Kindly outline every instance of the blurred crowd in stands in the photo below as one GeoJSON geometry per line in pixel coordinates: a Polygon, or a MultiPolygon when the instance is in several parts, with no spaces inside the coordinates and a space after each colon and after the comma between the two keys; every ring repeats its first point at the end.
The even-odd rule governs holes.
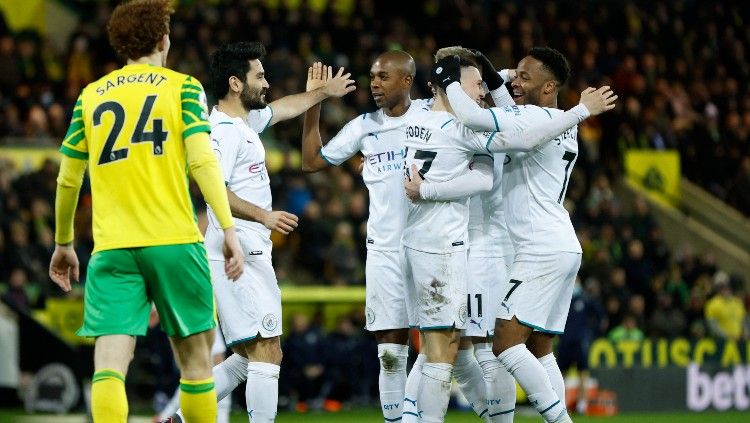
{"type": "MultiPolygon", "coordinates": [[[[745,312],[749,301],[743,280],[718,270],[711,252],[669,248],[644,199],[625,205],[614,195],[612,186],[621,173],[621,153],[628,148],[679,149],[683,175],[750,216],[750,64],[750,2],[649,1],[511,1],[425,0],[400,2],[397,8],[376,0],[242,1],[182,0],[172,20],[169,66],[207,83],[208,57],[220,43],[242,40],[261,40],[270,52],[264,61],[271,100],[304,90],[307,66],[314,60],[348,68],[357,80],[358,90],[342,99],[324,102],[321,130],[324,141],[334,135],[350,118],[375,108],[369,93],[370,60],[385,49],[400,48],[412,53],[418,65],[413,98],[428,96],[426,84],[433,53],[441,46],[459,44],[484,51],[499,68],[512,68],[534,44],[559,48],[570,60],[574,75],[559,99],[562,109],[577,103],[577,93],[587,86],[610,84],[621,98],[615,111],[584,123],[579,130],[581,155],[571,180],[566,202],[585,252],[566,337],[580,343],[602,335],[615,339],[641,339],[646,336],[750,339],[745,312]]],[[[369,197],[357,171],[359,159],[316,175],[302,175],[298,157],[302,120],[298,119],[273,126],[261,135],[268,149],[280,152],[280,162],[271,177],[275,207],[301,216],[299,228],[289,237],[274,236],[274,260],[280,283],[350,285],[364,283],[365,233],[369,197]]],[[[30,31],[13,33],[0,21],[0,139],[20,138],[29,145],[61,141],[80,88],[121,65],[107,41],[105,27],[113,2],[68,1],[82,18],[65,51],[56,51],[46,35],[30,31]]],[[[33,173],[22,173],[9,161],[0,159],[0,285],[4,300],[23,310],[41,306],[48,295],[60,295],[45,275],[53,243],[53,209],[57,164],[50,160],[33,173]]],[[[294,379],[300,396],[309,396],[325,362],[291,364],[297,354],[284,354],[287,370],[286,383],[294,379]]],[[[92,241],[90,224],[91,200],[84,187],[76,221],[77,248],[84,276],[92,241]]],[[[298,359],[318,356],[309,340],[323,335],[319,328],[298,322],[289,328],[285,348],[310,349],[298,359]]],[[[347,344],[345,333],[359,333],[360,321],[342,322],[340,349],[365,347],[347,344]]],[[[337,374],[341,380],[354,380],[378,369],[352,374],[337,374]]]]}

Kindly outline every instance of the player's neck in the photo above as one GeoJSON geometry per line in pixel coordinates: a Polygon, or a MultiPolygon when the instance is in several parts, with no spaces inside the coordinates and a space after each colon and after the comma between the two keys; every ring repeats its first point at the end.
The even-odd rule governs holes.
{"type": "Polygon", "coordinates": [[[384,107],[382,108],[385,115],[391,117],[399,117],[405,114],[409,108],[411,104],[411,100],[408,96],[405,100],[390,108],[384,107]]]}
{"type": "Polygon", "coordinates": [[[454,112],[445,94],[439,93],[434,98],[433,105],[431,111],[445,111],[449,113],[454,114],[454,112]]]}
{"type": "Polygon", "coordinates": [[[217,108],[219,111],[231,117],[236,118],[240,118],[244,119],[247,115],[248,111],[244,109],[239,98],[235,99],[231,98],[226,98],[218,100],[217,108]]]}
{"type": "Polygon", "coordinates": [[[162,57],[161,52],[156,51],[150,55],[141,57],[137,59],[128,59],[127,62],[128,65],[143,64],[147,64],[155,66],[162,67],[163,65],[162,57]]]}

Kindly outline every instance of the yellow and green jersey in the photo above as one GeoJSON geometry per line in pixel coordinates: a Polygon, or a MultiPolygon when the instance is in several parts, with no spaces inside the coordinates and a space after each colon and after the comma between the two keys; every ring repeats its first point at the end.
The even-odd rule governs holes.
{"type": "Polygon", "coordinates": [[[88,161],[93,201],[93,231],[96,251],[123,248],[201,242],[202,237],[197,227],[193,206],[189,194],[185,140],[191,135],[200,132],[210,133],[204,91],[200,83],[192,77],[161,67],[144,64],[126,65],[91,84],[82,91],[75,106],[71,123],[60,150],[64,155],[88,161]]]}

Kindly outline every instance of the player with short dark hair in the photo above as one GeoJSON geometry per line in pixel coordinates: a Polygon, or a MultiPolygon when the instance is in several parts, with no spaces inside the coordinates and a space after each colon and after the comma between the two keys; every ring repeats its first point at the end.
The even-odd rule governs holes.
{"type": "Polygon", "coordinates": [[[222,273],[235,280],[242,274],[242,255],[216,159],[211,151],[204,90],[193,77],[164,68],[169,48],[169,18],[173,11],[168,0],[133,0],[116,7],[107,26],[112,46],[127,59],[127,64],[85,87],[78,98],[68,132],[59,151],[63,152],[56,197],[56,247],[50,263],[50,278],[65,291],[71,290],[70,279],[78,280],[78,262],[73,246],[73,219],[82,180],[88,161],[93,205],[94,250],[88,267],[83,325],[77,335],[96,337],[91,407],[95,423],[126,422],[128,411],[124,380],[135,346],[135,336],[145,335],[152,301],[159,312],[163,329],[170,338],[181,373],[181,403],[188,421],[206,423],[216,421],[216,405],[210,353],[215,324],[212,288],[203,240],[196,223],[188,187],[188,172],[196,180],[205,198],[216,212],[224,235],[222,273]]]}
{"type": "MultiPolygon", "coordinates": [[[[493,351],[503,365],[518,381],[527,393],[533,405],[547,422],[565,422],[570,420],[565,408],[563,379],[552,352],[552,338],[563,331],[570,303],[574,280],[581,261],[581,248],[568,215],[562,203],[577,153],[577,126],[573,126],[551,142],[528,151],[510,152],[503,176],[503,201],[508,228],[516,255],[509,271],[509,281],[497,315],[493,351]]],[[[474,129],[498,131],[502,128],[521,131],[536,124],[556,119],[565,113],[557,108],[557,96],[560,86],[568,79],[569,67],[565,58],[552,48],[542,47],[533,49],[518,65],[512,86],[514,100],[521,106],[481,109],[454,83],[445,90],[459,120],[474,129]]],[[[601,113],[614,108],[615,95],[606,86],[596,90],[589,88],[582,92],[580,109],[584,115],[601,113]]],[[[526,131],[521,137],[529,137],[526,131]]]]}
{"type": "MultiPolygon", "coordinates": [[[[282,333],[281,295],[271,260],[271,230],[287,235],[297,227],[298,218],[289,212],[273,210],[269,175],[267,170],[265,149],[258,134],[273,122],[273,116],[292,117],[301,114],[305,108],[330,96],[340,97],[354,90],[353,81],[342,71],[315,90],[285,97],[270,105],[266,104],[266,92],[269,87],[262,62],[266,48],[259,42],[238,42],[220,46],[211,57],[211,79],[218,101],[210,115],[212,143],[223,173],[230,207],[244,252],[244,274],[235,282],[223,276],[220,267],[222,236],[215,211],[209,207],[206,245],[221,329],[227,344],[235,353],[214,368],[213,373],[216,380],[217,399],[222,400],[246,379],[246,401],[248,414],[255,423],[274,422],[278,400],[278,383],[282,353],[279,338],[282,333]],[[282,105],[273,109],[274,103],[282,105]]],[[[309,72],[322,69],[321,63],[314,63],[309,72]]],[[[178,411],[173,421],[180,421],[182,412],[178,411]]]]}

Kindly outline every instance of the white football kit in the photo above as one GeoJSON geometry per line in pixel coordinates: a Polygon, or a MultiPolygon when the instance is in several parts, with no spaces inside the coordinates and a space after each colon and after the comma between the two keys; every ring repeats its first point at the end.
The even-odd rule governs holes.
{"type": "Polygon", "coordinates": [[[505,291],[504,286],[507,281],[508,270],[513,261],[514,253],[512,244],[509,236],[503,209],[502,182],[504,162],[508,159],[504,153],[494,153],[493,188],[488,192],[469,198],[469,219],[468,223],[469,245],[468,253],[467,310],[468,319],[464,336],[482,337],[494,334],[495,317],[505,291]]]}
{"type": "Polygon", "coordinates": [[[414,321],[409,299],[411,295],[405,280],[399,253],[401,236],[405,226],[407,201],[403,188],[403,177],[404,147],[403,126],[408,122],[428,104],[430,100],[414,100],[405,114],[399,117],[389,117],[381,110],[359,116],[351,121],[321,149],[321,156],[330,164],[338,166],[359,152],[364,155],[365,161],[362,177],[369,192],[369,216],[367,224],[366,299],[366,330],[373,331],[408,328],[414,321]]]}
{"type": "MultiPolygon", "coordinates": [[[[575,278],[581,263],[582,250],[569,216],[562,203],[578,155],[577,136],[577,126],[567,131],[552,142],[530,152],[509,154],[510,160],[505,169],[504,180],[505,209],[510,235],[517,253],[510,271],[509,286],[500,309],[500,317],[509,319],[514,315],[521,322],[537,330],[558,334],[563,332],[570,304],[575,278]]],[[[536,113],[536,116],[526,115],[518,124],[522,126],[563,113],[559,109],[544,109],[545,113],[536,113]]]]}
{"type": "MultiPolygon", "coordinates": [[[[236,231],[245,256],[244,272],[238,281],[233,281],[224,274],[223,232],[214,213],[208,208],[208,224],[205,240],[216,300],[217,311],[226,343],[230,346],[251,340],[258,336],[268,338],[281,335],[281,295],[271,261],[272,244],[270,238],[270,230],[260,223],[234,218],[236,231]]],[[[233,118],[214,108],[208,118],[212,127],[211,138],[228,189],[244,200],[270,212],[272,204],[269,176],[265,164],[265,150],[256,131],[251,128],[249,123],[262,130],[270,121],[273,112],[268,108],[250,114],[248,120],[233,118]]]]}
{"type": "MultiPolygon", "coordinates": [[[[515,316],[522,323],[539,331],[559,334],[563,331],[570,303],[574,281],[581,262],[581,248],[568,214],[562,205],[570,176],[577,157],[577,124],[560,132],[553,141],[529,150],[507,154],[510,160],[505,164],[503,179],[504,210],[510,235],[516,255],[510,270],[509,282],[496,317],[508,320],[515,316]]],[[[455,83],[446,91],[458,118],[477,129],[524,131],[521,136],[530,140],[537,135],[528,129],[541,124],[549,124],[567,113],[578,114],[579,122],[589,116],[588,110],[581,104],[565,112],[557,109],[515,105],[501,108],[480,109],[455,83]]]]}
{"type": "MultiPolygon", "coordinates": [[[[468,198],[449,201],[424,200],[409,205],[406,228],[402,239],[407,276],[414,286],[417,306],[417,321],[421,330],[457,328],[464,329],[467,317],[467,277],[466,245],[468,238],[468,198]]],[[[489,133],[482,134],[471,131],[456,121],[452,114],[442,111],[429,111],[421,114],[404,129],[406,133],[406,170],[411,173],[411,167],[414,163],[426,183],[438,183],[452,180],[463,174],[477,151],[489,156],[485,149],[489,133]]]]}

